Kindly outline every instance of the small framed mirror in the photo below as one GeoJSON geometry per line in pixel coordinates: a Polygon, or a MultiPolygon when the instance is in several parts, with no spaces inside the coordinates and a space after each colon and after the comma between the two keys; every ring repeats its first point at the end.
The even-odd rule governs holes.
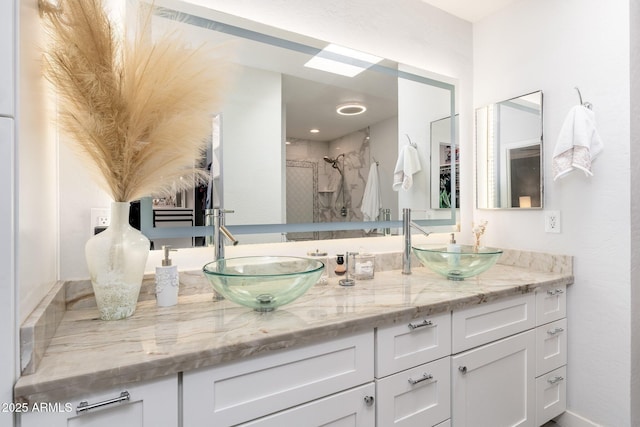
{"type": "Polygon", "coordinates": [[[477,207],[481,209],[541,209],[543,205],[543,108],[543,95],[541,91],[531,93],[476,109],[476,185],[477,207]]]}

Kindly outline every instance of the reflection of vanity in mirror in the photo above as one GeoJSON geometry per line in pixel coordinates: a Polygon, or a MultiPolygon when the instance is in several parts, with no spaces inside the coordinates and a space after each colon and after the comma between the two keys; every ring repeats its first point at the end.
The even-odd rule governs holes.
{"type": "MultiPolygon", "coordinates": [[[[204,197],[186,195],[182,208],[194,208],[194,227],[160,229],[152,222],[154,207],[150,200],[142,200],[142,229],[151,239],[189,237],[198,245],[212,230],[205,227],[205,210],[217,207],[232,210],[224,219],[233,234],[242,234],[242,243],[376,236],[400,227],[402,208],[411,208],[422,225],[447,225],[455,223],[456,206],[433,203],[440,193],[440,179],[434,179],[434,170],[439,171],[440,164],[431,165],[432,147],[431,123],[455,115],[455,86],[449,79],[380,58],[347,49],[332,50],[334,45],[185,3],[165,1],[154,17],[154,32],[177,27],[195,44],[222,45],[234,60],[234,75],[221,110],[216,112],[212,143],[217,147],[205,162],[214,169],[204,197]],[[410,140],[417,148],[422,171],[415,174],[412,188],[393,192],[394,170],[399,153],[410,140]],[[378,193],[380,204],[363,212],[362,204],[365,193],[378,193]],[[377,174],[378,187],[367,188],[372,173],[377,174]]],[[[456,129],[448,120],[440,131],[446,141],[453,141],[456,129]]],[[[456,168],[454,164],[452,175],[455,183],[456,168]]]]}
{"type": "Polygon", "coordinates": [[[483,209],[543,208],[542,142],[543,140],[542,91],[532,93],[476,109],[476,129],[477,207],[483,209]]]}

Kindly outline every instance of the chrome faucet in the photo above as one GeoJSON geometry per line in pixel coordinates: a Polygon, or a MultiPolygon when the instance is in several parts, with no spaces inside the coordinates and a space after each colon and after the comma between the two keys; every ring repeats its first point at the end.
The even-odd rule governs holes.
{"type": "Polygon", "coordinates": [[[402,262],[402,273],[407,275],[411,274],[411,226],[425,235],[425,236],[429,236],[430,232],[428,232],[411,220],[411,209],[407,208],[403,208],[403,224],[404,246],[402,262]]]}
{"type": "Polygon", "coordinates": [[[233,210],[226,210],[218,208],[214,208],[212,213],[207,212],[207,217],[213,217],[213,239],[212,244],[214,247],[214,260],[224,259],[225,255],[225,243],[224,238],[226,237],[233,246],[237,245],[238,241],[224,225],[224,215],[227,213],[233,213],[233,210]]]}

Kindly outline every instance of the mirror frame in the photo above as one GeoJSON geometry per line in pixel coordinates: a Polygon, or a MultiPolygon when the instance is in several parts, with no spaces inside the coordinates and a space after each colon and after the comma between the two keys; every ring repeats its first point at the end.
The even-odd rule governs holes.
{"type": "MultiPolygon", "coordinates": [[[[543,102],[544,98],[542,90],[538,90],[481,107],[475,109],[475,157],[476,175],[475,186],[476,208],[484,210],[540,210],[544,208],[544,110],[543,102]],[[538,144],[540,148],[539,177],[540,205],[528,207],[496,206],[487,206],[487,202],[486,197],[481,197],[482,194],[486,194],[487,190],[483,193],[480,186],[483,184],[487,187],[486,179],[486,173],[481,176],[482,173],[480,165],[488,162],[486,155],[489,138],[487,134],[488,123],[491,119],[488,112],[490,108],[502,104],[524,97],[535,94],[539,94],[540,98],[539,129],[539,134],[530,138],[517,141],[518,144],[509,151],[538,144]],[[484,144],[485,150],[480,150],[481,144],[484,144]],[[480,115],[484,115],[484,120],[480,120],[480,115]],[[480,205],[483,198],[485,201],[484,205],[480,205]],[[484,128],[485,132],[481,132],[484,128]]],[[[503,164],[506,162],[506,156],[499,156],[500,160],[503,164]]]]}
{"type": "MultiPolygon", "coordinates": [[[[267,44],[297,51],[314,56],[322,49],[283,38],[289,35],[294,38],[295,33],[270,27],[264,24],[209,9],[206,11],[220,16],[235,24],[242,23],[252,28],[261,27],[262,32],[195,15],[164,6],[154,7],[154,15],[188,24],[212,29],[267,44]]],[[[236,225],[225,225],[234,234],[283,234],[293,232],[312,232],[402,228],[402,220],[386,221],[337,222],[258,224],[236,225]]],[[[212,234],[212,226],[177,227],[157,228],[153,226],[153,209],[151,196],[140,199],[140,231],[150,239],[208,236],[212,234]]],[[[434,79],[425,75],[436,75],[427,71],[405,71],[374,63],[367,71],[373,71],[390,75],[398,79],[404,79],[440,88],[449,91],[450,111],[452,117],[456,117],[456,84],[434,79]]],[[[451,214],[449,218],[437,219],[416,219],[413,221],[422,226],[448,226],[456,224],[456,198],[452,190],[451,214]]],[[[458,141],[455,121],[450,122],[451,141],[458,141]]],[[[338,55],[332,56],[333,60],[349,63],[353,63],[355,59],[338,55]]],[[[458,175],[454,164],[451,171],[453,180],[458,175]]],[[[453,79],[438,75],[437,78],[454,81],[453,79]]],[[[197,6],[189,4],[188,8],[197,8],[197,6]]],[[[425,198],[429,199],[431,194],[425,194],[425,198]]],[[[329,44],[327,42],[316,40],[320,43],[329,44]]],[[[312,40],[312,38],[302,35],[306,39],[312,40]]],[[[182,2],[174,2],[184,6],[182,2]]]]}

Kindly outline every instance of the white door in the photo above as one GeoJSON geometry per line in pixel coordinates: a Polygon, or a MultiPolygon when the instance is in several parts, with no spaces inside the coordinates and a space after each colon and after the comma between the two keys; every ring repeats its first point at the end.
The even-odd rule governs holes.
{"type": "MultiPolygon", "coordinates": [[[[15,206],[14,175],[14,138],[13,133],[14,123],[13,119],[0,117],[0,200],[3,200],[0,204],[0,338],[0,402],[13,402],[13,387],[16,377],[16,363],[14,355],[16,346],[16,310],[14,306],[15,294],[15,259],[14,250],[15,236],[14,217],[13,213],[15,206]]],[[[0,411],[0,425],[7,426],[13,425],[13,414],[9,411],[0,411]]],[[[5,7],[0,5],[0,10],[5,7]]],[[[4,42],[0,41],[0,45],[4,42]]]]}
{"type": "Polygon", "coordinates": [[[531,330],[458,354],[452,358],[452,426],[457,427],[488,427],[535,426],[535,331],[531,330]]]}

